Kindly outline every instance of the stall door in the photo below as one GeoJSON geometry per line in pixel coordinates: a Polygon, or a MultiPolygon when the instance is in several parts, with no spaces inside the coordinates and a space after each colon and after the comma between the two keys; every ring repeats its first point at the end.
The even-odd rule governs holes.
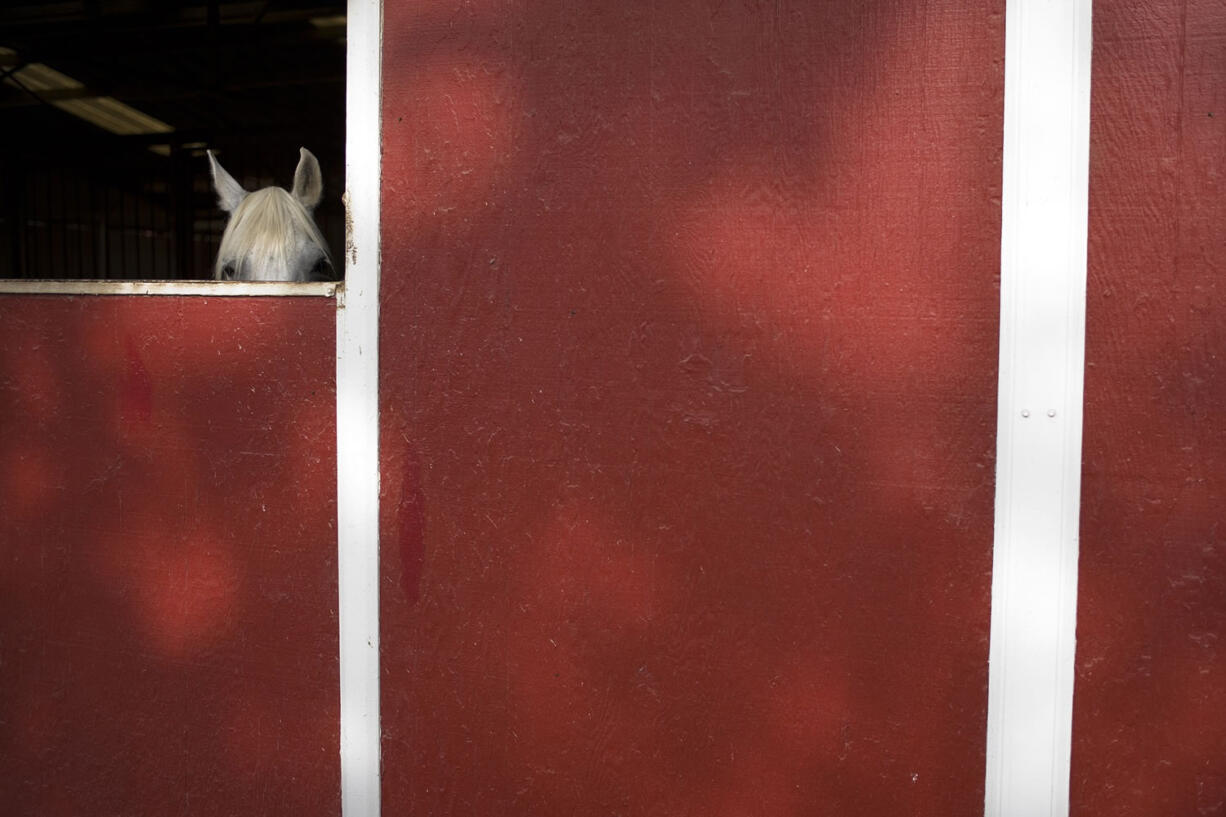
{"type": "Polygon", "coordinates": [[[1219,2],[1095,2],[1087,311],[1085,439],[1077,658],[1071,777],[1072,813],[1078,817],[1219,814],[1226,812],[1226,574],[1226,444],[1222,413],[1226,403],[1226,310],[1223,306],[1226,145],[1226,8],[1219,2]]]}
{"type": "Polygon", "coordinates": [[[457,2],[387,4],[383,32],[383,260],[381,290],[383,811],[390,815],[967,815],[983,810],[997,353],[1004,4],[869,2],[457,2]]]}
{"type": "Polygon", "coordinates": [[[16,815],[336,815],[339,808],[335,494],[335,310],[331,298],[72,297],[0,294],[0,735],[0,813],[16,815]]]}

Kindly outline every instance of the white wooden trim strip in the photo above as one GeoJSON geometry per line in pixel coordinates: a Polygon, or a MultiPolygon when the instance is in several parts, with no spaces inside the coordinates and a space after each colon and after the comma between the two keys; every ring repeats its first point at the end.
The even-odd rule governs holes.
{"type": "Polygon", "coordinates": [[[162,281],[14,279],[0,279],[0,294],[37,295],[92,295],[113,296],[126,295],[149,296],[206,296],[211,297],[266,296],[334,297],[343,285],[337,282],[243,282],[198,280],[162,281]]]}
{"type": "Polygon", "coordinates": [[[340,683],[340,760],[342,815],[346,817],[376,817],[380,814],[379,541],[378,533],[379,453],[378,368],[380,248],[381,98],[382,0],[348,0],[347,29],[346,192],[347,233],[345,246],[346,286],[338,302],[337,327],[338,596],[340,683]]]}
{"type": "Polygon", "coordinates": [[[985,814],[989,817],[1032,817],[1068,815],[1075,639],[1084,353],[1091,40],[1091,0],[1007,0],[1006,19],[1000,346],[995,530],[988,712],[985,814]]]}

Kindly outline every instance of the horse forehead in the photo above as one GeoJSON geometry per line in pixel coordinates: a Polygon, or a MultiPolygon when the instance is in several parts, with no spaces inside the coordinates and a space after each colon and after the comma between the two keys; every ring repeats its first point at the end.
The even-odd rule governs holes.
{"type": "Polygon", "coordinates": [[[280,250],[297,249],[316,243],[314,226],[310,217],[290,195],[281,188],[269,187],[250,193],[238,207],[226,227],[222,242],[224,250],[245,254],[255,251],[274,249],[280,250]]]}
{"type": "Polygon", "coordinates": [[[293,198],[287,191],[280,187],[276,186],[268,186],[255,191],[245,198],[243,204],[239,208],[249,203],[255,208],[273,201],[288,203],[294,202],[293,198]]]}
{"type": "Polygon", "coordinates": [[[285,229],[295,227],[296,210],[301,208],[286,191],[278,187],[267,187],[249,194],[237,208],[231,223],[252,228],[280,226],[285,229]]]}

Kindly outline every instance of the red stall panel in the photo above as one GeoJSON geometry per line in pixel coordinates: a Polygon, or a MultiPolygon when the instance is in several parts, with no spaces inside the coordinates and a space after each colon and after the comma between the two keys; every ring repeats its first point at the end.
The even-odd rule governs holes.
{"type": "Polygon", "coordinates": [[[335,493],[335,312],[331,299],[282,299],[0,296],[0,736],[0,811],[7,815],[327,815],[339,812],[335,493]]]}
{"type": "Polygon", "coordinates": [[[1222,284],[1226,268],[1226,6],[1219,2],[1114,2],[1095,2],[1085,436],[1072,784],[1073,814],[1128,816],[1218,814],[1226,811],[1226,533],[1226,444],[1222,413],[1226,403],[1226,320],[1222,284]]]}
{"type": "Polygon", "coordinates": [[[1003,30],[1002,4],[879,2],[447,2],[385,7],[382,320],[382,589],[384,813],[411,815],[963,815],[982,811],[989,615],[997,339],[1003,30]]]}

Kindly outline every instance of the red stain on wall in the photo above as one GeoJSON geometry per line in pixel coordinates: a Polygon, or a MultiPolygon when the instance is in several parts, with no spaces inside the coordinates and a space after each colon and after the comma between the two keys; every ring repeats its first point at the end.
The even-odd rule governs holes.
{"type": "Polygon", "coordinates": [[[1163,2],[1095,2],[1092,107],[1086,395],[1077,660],[1073,729],[1072,814],[1129,816],[1219,814],[1226,811],[1226,655],[1226,537],[1222,522],[1226,505],[1226,437],[1222,432],[1222,410],[1226,403],[1226,309],[1221,298],[1226,252],[1222,229],[1226,221],[1226,12],[1221,3],[1163,2]]]}
{"type": "Polygon", "coordinates": [[[125,338],[126,370],[120,398],[122,406],[121,416],[125,422],[149,422],[153,408],[153,385],[149,372],[144,363],[134,337],[128,334],[125,338]]]}
{"type": "Polygon", "coordinates": [[[334,303],[329,299],[215,299],[159,297],[37,297],[0,295],[0,649],[0,788],[3,814],[238,814],[337,815],[339,807],[337,623],[336,610],[334,303]]]}
{"type": "Polygon", "coordinates": [[[1003,7],[950,3],[617,3],[456,2],[390,5],[385,10],[381,379],[383,507],[382,597],[384,810],[404,814],[719,814],[948,815],[982,811],[996,382],[1003,7]],[[426,569],[417,577],[416,503],[421,502],[426,569]]]}

